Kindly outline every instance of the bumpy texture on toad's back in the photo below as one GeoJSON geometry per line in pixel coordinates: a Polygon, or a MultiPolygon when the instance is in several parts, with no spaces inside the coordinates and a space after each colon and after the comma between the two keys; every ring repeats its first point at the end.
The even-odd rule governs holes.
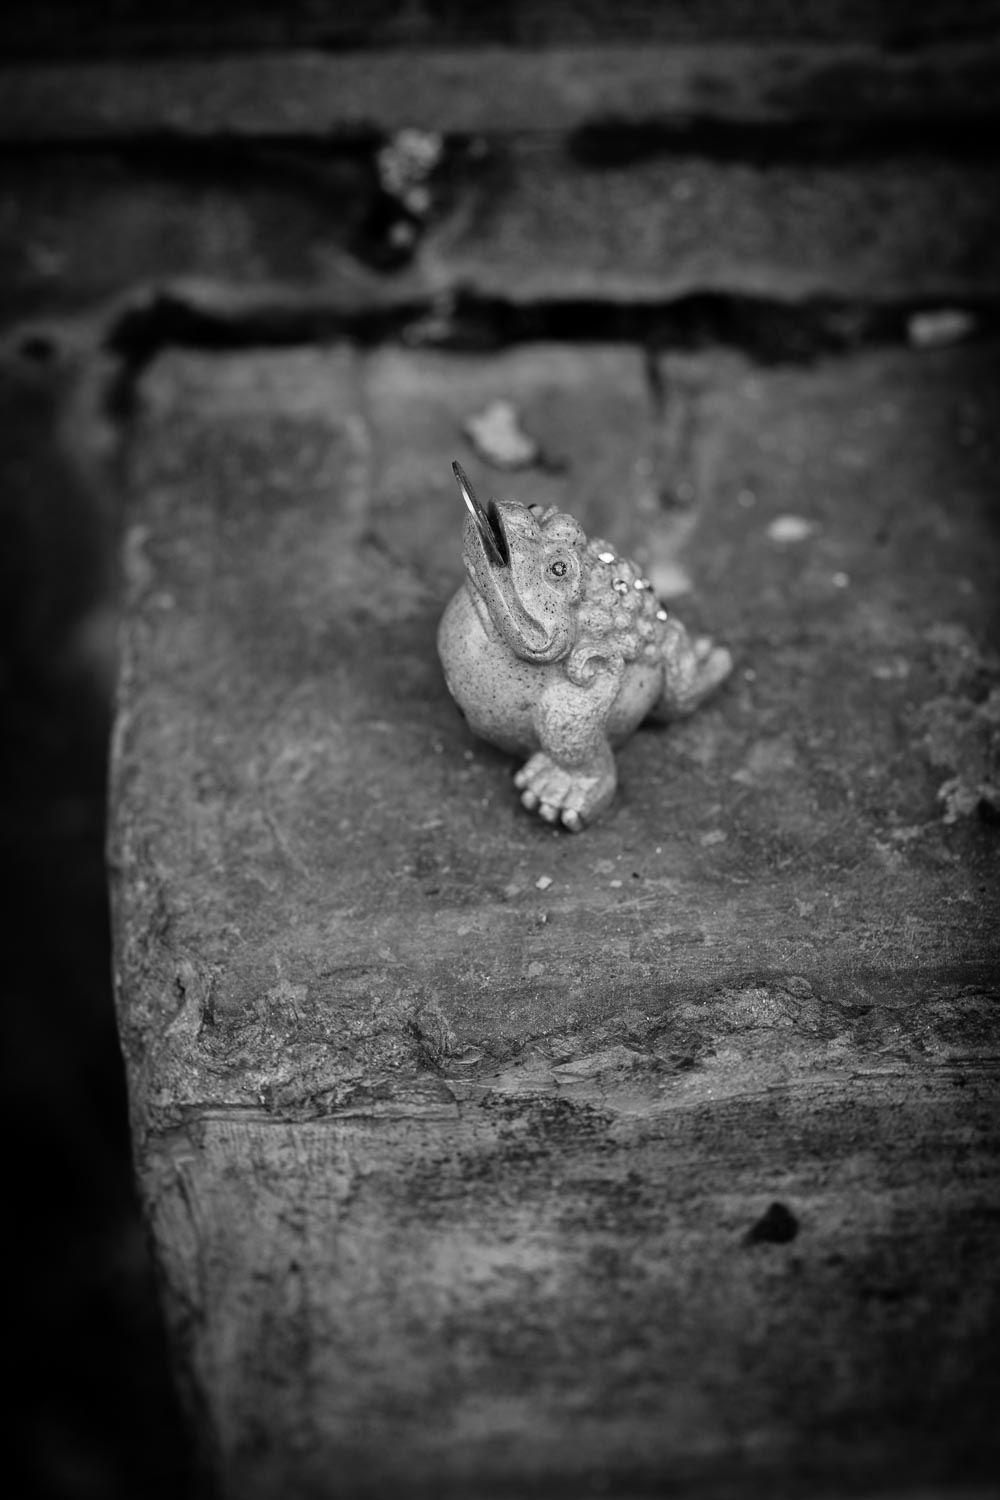
{"type": "Polygon", "coordinates": [[[667,620],[667,613],[658,603],[649,583],[631,560],[617,556],[609,544],[600,539],[592,539],[582,548],[583,588],[577,619],[577,637],[566,663],[567,674],[574,682],[588,682],[599,660],[620,658],[625,664],[641,656],[655,660],[661,648],[662,626],[667,620]]]}
{"type": "Polygon", "coordinates": [[[464,532],[466,583],[449,604],[439,629],[439,650],[449,689],[474,731],[506,750],[530,756],[515,778],[525,807],[576,832],[603,812],[614,796],[616,775],[612,746],[625,740],[649,714],[668,719],[690,712],[729,675],[732,658],[706,638],[694,639],[661,607],[641,571],[601,539],[588,540],[575,519],[555,509],[493,501],[483,508],[458,465],[454,467],[469,511],[464,532]]]}

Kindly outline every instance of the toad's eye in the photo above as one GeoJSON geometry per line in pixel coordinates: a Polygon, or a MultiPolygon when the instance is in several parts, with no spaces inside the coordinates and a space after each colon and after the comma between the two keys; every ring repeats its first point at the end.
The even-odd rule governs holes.
{"type": "Polygon", "coordinates": [[[566,574],[568,570],[566,561],[558,557],[549,566],[548,572],[557,578],[563,578],[566,574]]]}

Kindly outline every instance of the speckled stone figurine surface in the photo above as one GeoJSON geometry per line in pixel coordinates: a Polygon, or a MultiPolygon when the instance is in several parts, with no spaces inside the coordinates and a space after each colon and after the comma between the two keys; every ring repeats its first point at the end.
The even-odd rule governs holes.
{"type": "Polygon", "coordinates": [[[578,522],[555,508],[493,500],[483,507],[458,463],[453,465],[467,508],[462,553],[468,579],[446,608],[438,632],[438,648],[448,688],[475,733],[508,752],[529,757],[515,776],[524,807],[575,832],[594,820],[612,803],[617,781],[613,748],[627,739],[645,718],[672,719],[693,711],[731,672],[731,654],[706,637],[694,638],[659,603],[639,569],[601,539],[588,540],[578,522]]]}

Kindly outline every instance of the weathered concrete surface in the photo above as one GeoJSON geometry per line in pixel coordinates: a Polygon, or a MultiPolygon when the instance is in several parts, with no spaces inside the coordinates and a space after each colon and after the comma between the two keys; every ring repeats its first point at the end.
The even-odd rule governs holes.
{"type": "Polygon", "coordinates": [[[226,1492],[235,1496],[574,1493],[587,1481],[624,1493],[829,1493],[984,1480],[996,1469],[997,1301],[996,547],[997,388],[994,349],[887,354],[765,373],[731,357],[668,358],[653,381],[633,349],[531,347],[490,360],[392,351],[162,357],[145,379],[134,450],[130,590],[114,779],[117,978],[141,1180],[159,1248],[178,1347],[198,1392],[226,1492]],[[467,418],[497,395],[516,401],[546,468],[503,478],[504,493],[556,501],[642,556],[689,622],[713,628],[739,657],[732,687],[685,725],[641,734],[621,755],[622,794],[606,820],[576,839],[533,822],[518,805],[506,759],[469,739],[443,688],[432,645],[437,617],[459,576],[459,507],[449,472],[467,418]]]}
{"type": "Polygon", "coordinates": [[[704,40],[677,45],[440,48],[350,53],[258,53],[0,68],[0,324],[77,310],[148,287],[184,299],[193,285],[221,302],[235,293],[274,310],[274,322],[311,315],[326,328],[351,316],[414,317],[413,339],[442,342],[457,298],[548,304],[590,299],[613,308],[706,295],[911,306],[922,301],[984,304],[992,317],[1000,290],[995,249],[1000,229],[997,159],[985,147],[999,100],[1000,49],[985,13],[975,39],[956,21],[951,42],[936,40],[934,9],[910,16],[907,46],[893,47],[873,16],[856,17],[837,45],[804,18],[796,41],[758,16],[752,42],[737,25],[714,31],[712,18],[666,18],[664,25],[690,24],[704,40]],[[377,148],[397,131],[430,131],[437,158],[411,200],[379,170],[377,148]]]}
{"type": "Polygon", "coordinates": [[[1000,288],[995,247],[1000,211],[998,164],[947,161],[929,150],[915,157],[801,163],[721,161],[691,154],[597,166],[574,161],[561,142],[526,138],[512,142],[482,163],[453,211],[434,227],[422,246],[418,263],[431,283],[519,301],[581,297],[655,300],[708,292],[796,299],[819,296],[877,300],[996,297],[1000,288]]]}
{"type": "Polygon", "coordinates": [[[155,152],[124,160],[111,153],[52,151],[40,159],[30,153],[8,155],[0,166],[0,323],[10,323],[31,316],[61,314],[137,293],[135,289],[193,277],[217,286],[320,285],[328,298],[339,294],[353,306],[378,299],[357,263],[349,269],[345,246],[356,238],[370,198],[370,172],[360,159],[331,153],[319,163],[285,152],[249,151],[240,158],[205,148],[198,157],[155,152]]]}
{"type": "Polygon", "coordinates": [[[709,293],[790,301],[822,297],[864,304],[995,303],[1000,296],[1000,196],[996,163],[959,163],[931,155],[863,162],[759,164],[672,155],[619,165],[589,166],[575,160],[566,142],[521,137],[478,153],[462,153],[431,183],[428,219],[415,226],[396,213],[412,242],[405,268],[387,276],[372,269],[391,248],[393,205],[383,202],[379,221],[374,169],[360,157],[252,150],[237,158],[188,154],[122,163],[109,154],[52,153],[43,159],[9,157],[0,168],[0,324],[92,306],[116,298],[135,304],[143,287],[224,310],[241,294],[249,307],[271,307],[281,319],[394,312],[400,321],[411,308],[416,339],[446,338],[450,307],[458,293],[520,305],[592,298],[622,308],[709,293]]]}
{"type": "Polygon", "coordinates": [[[915,125],[944,116],[989,125],[996,117],[1000,49],[988,22],[982,35],[937,45],[896,50],[863,40],[701,40],[657,47],[641,41],[597,47],[565,45],[513,49],[502,45],[338,53],[307,50],[234,55],[170,57],[138,65],[113,60],[0,67],[0,138],[10,142],[96,141],[162,135],[205,140],[217,135],[281,139],[415,127],[449,133],[572,130],[600,119],[643,124],[719,120],[752,124],[802,124],[806,119],[869,124],[873,119],[915,125]]]}

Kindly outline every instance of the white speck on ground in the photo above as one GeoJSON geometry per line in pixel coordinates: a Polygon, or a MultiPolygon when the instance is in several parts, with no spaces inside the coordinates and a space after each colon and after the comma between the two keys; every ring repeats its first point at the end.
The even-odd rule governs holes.
{"type": "Polygon", "coordinates": [[[766,528],[766,534],[771,541],[784,544],[801,542],[813,534],[816,528],[814,523],[803,517],[792,515],[783,515],[773,519],[766,528]]]}
{"type": "Polygon", "coordinates": [[[875,663],[871,669],[872,677],[880,681],[903,681],[910,675],[910,664],[905,658],[896,656],[875,663]]]}
{"type": "Polygon", "coordinates": [[[942,346],[958,342],[969,335],[975,329],[976,321],[973,315],[963,309],[946,308],[913,313],[907,321],[907,336],[911,345],[922,348],[942,346]]]}
{"type": "Polygon", "coordinates": [[[546,875],[542,875],[535,881],[536,888],[543,891],[548,889],[553,883],[552,878],[546,875]]]}

